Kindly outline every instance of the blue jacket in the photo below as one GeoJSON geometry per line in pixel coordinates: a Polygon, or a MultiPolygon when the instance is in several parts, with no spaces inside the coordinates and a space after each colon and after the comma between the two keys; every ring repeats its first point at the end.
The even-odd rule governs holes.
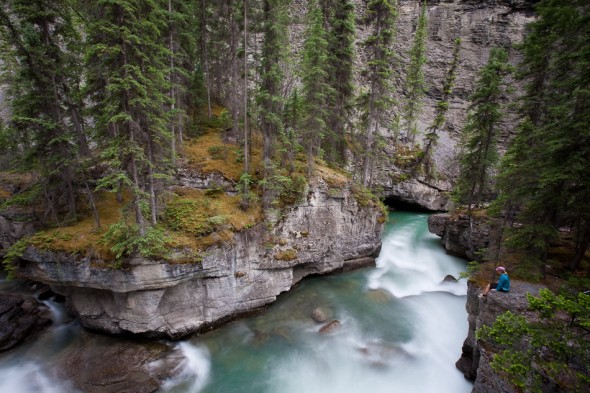
{"type": "Polygon", "coordinates": [[[504,273],[500,275],[496,289],[497,291],[508,292],[510,289],[510,280],[507,274],[508,273],[504,273]]]}

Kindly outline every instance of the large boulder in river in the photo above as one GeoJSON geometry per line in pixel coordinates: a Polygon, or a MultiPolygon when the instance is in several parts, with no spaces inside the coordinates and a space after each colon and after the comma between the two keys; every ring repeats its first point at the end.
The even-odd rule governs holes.
{"type": "Polygon", "coordinates": [[[48,308],[44,305],[40,303],[31,296],[8,293],[0,293],[0,352],[8,350],[14,347],[25,340],[32,337],[52,323],[48,313],[48,308]]]}
{"type": "Polygon", "coordinates": [[[87,393],[117,393],[121,392],[136,393],[149,393],[157,391],[161,386],[163,381],[180,372],[180,368],[185,357],[169,344],[157,342],[143,342],[126,339],[116,339],[83,331],[79,340],[79,345],[69,347],[55,359],[55,370],[58,375],[67,380],[76,390],[87,393]]]}

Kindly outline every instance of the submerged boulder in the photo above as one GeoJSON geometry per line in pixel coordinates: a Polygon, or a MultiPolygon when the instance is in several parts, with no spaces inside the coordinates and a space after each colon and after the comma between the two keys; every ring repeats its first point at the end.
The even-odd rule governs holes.
{"type": "Polygon", "coordinates": [[[333,320],[321,327],[319,331],[320,334],[326,334],[334,332],[336,329],[340,327],[341,323],[339,320],[333,320]]]}
{"type": "Polygon", "coordinates": [[[311,316],[313,320],[319,323],[325,322],[328,318],[325,311],[322,308],[318,307],[312,311],[311,316]]]}

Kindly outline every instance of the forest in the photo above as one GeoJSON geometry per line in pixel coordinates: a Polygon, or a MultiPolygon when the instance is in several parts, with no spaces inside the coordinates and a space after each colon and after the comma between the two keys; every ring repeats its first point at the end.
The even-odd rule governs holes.
{"type": "MultiPolygon", "coordinates": [[[[0,124],[0,160],[3,178],[27,177],[26,186],[10,196],[2,194],[0,210],[16,206],[33,206],[46,227],[66,227],[91,216],[93,229],[117,259],[139,252],[150,257],[170,245],[169,230],[188,227],[184,213],[200,203],[175,200],[170,192],[178,167],[212,128],[223,138],[223,146],[208,146],[210,155],[230,155],[240,169],[232,179],[243,213],[271,221],[278,208],[298,197],[318,166],[349,176],[361,194],[382,198],[377,173],[385,162],[395,161],[404,171],[399,181],[418,176],[437,177],[437,170],[432,160],[460,68],[462,37],[457,36],[431,122],[425,126],[418,123],[426,90],[425,75],[429,1],[422,2],[411,42],[405,43],[407,53],[395,53],[397,0],[313,0],[297,2],[307,13],[294,15],[291,0],[5,0],[0,7],[1,82],[5,101],[0,124]],[[119,215],[114,218],[99,207],[108,194],[115,199],[119,215]],[[292,39],[295,25],[303,29],[301,43],[292,39]],[[385,153],[384,146],[393,147],[395,157],[385,153]],[[402,68],[399,58],[403,55],[407,60],[402,68]]],[[[544,277],[552,259],[558,259],[571,277],[588,285],[590,232],[590,5],[585,0],[541,0],[535,4],[536,20],[527,27],[527,35],[517,48],[490,48],[487,64],[479,71],[460,138],[451,201],[470,216],[485,214],[501,219],[502,245],[519,258],[518,266],[536,279],[544,277]],[[517,112],[509,145],[498,148],[499,126],[509,105],[517,112]],[[510,64],[507,51],[515,49],[522,55],[519,64],[510,64]],[[510,88],[511,79],[524,86],[519,92],[510,88]],[[567,252],[559,257],[555,249],[566,244],[567,252]]],[[[211,212],[204,220],[210,226],[228,219],[223,215],[211,212]]],[[[200,225],[193,233],[207,233],[200,225]]]]}

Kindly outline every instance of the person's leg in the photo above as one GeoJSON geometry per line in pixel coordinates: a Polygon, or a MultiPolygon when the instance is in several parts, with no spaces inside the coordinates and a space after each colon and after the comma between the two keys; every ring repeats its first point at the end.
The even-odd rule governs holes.
{"type": "Polygon", "coordinates": [[[491,284],[489,284],[484,288],[483,295],[484,296],[486,296],[490,290],[491,286],[491,284]]]}

